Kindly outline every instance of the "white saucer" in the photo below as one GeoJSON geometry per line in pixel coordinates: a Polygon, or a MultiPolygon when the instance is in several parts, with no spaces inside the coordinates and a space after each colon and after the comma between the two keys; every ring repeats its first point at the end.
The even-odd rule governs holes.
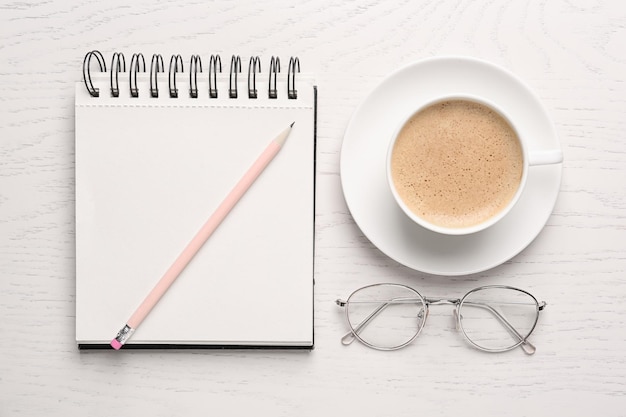
{"type": "Polygon", "coordinates": [[[413,269],[437,275],[462,275],[480,272],[499,265],[516,255],[535,239],[547,221],[554,207],[560,186],[562,164],[530,167],[527,185],[517,204],[508,215],[495,225],[481,232],[462,236],[445,236],[427,230],[413,223],[396,204],[386,182],[386,153],[393,131],[410,111],[438,96],[449,94],[468,94],[482,97],[496,103],[519,124],[520,135],[528,138],[530,150],[559,149],[560,145],[555,129],[542,104],[527,86],[509,72],[488,62],[466,57],[441,57],[416,62],[390,75],[370,93],[356,110],[346,130],[341,151],[340,170],[344,197],[355,221],[374,245],[391,258],[413,269]]]}

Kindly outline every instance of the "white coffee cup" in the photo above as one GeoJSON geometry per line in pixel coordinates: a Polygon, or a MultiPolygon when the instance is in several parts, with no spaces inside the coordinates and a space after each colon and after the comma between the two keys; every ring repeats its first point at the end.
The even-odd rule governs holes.
{"type": "Polygon", "coordinates": [[[508,214],[518,201],[527,183],[528,172],[533,166],[562,163],[563,157],[560,149],[540,150],[529,149],[528,139],[519,134],[520,130],[516,126],[516,122],[495,104],[481,97],[466,95],[451,95],[437,98],[429,101],[418,108],[402,120],[399,127],[395,131],[392,137],[388,148],[386,166],[388,184],[395,200],[398,205],[407,216],[416,223],[425,228],[438,233],[449,235],[461,235],[479,232],[497,223],[508,214]],[[521,177],[514,195],[505,207],[490,217],[476,224],[459,227],[452,227],[434,223],[419,215],[410,208],[401,197],[394,182],[392,170],[392,156],[398,138],[404,126],[417,114],[429,107],[442,102],[455,100],[467,101],[482,105],[492,110],[506,121],[516,135],[521,149],[522,159],[522,168],[521,177]]]}

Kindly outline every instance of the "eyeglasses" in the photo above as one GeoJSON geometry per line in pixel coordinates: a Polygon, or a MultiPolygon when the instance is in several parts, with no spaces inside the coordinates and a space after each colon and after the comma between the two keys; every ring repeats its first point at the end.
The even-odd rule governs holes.
{"type": "Polygon", "coordinates": [[[368,347],[380,350],[394,350],[402,348],[411,343],[421,332],[429,313],[429,306],[446,304],[454,305],[454,317],[457,329],[461,331],[469,343],[480,350],[488,352],[502,352],[521,347],[525,353],[531,355],[535,353],[536,347],[527,340],[538,322],[539,312],[547,306],[545,302],[538,302],[534,296],[523,290],[507,286],[483,286],[470,291],[460,299],[445,299],[424,297],[415,290],[405,285],[384,283],[366,286],[353,292],[346,301],[338,299],[336,303],[341,307],[345,307],[346,317],[351,330],[341,340],[344,345],[349,345],[356,339],[368,347]]]}

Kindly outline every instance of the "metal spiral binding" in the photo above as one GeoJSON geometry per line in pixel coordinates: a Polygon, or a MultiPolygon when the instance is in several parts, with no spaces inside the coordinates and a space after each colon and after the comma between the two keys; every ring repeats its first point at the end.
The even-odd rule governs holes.
{"type": "Polygon", "coordinates": [[[219,65],[219,72],[222,72],[222,67],[220,55],[211,55],[210,59],[209,68],[209,98],[218,98],[217,81],[216,76],[218,69],[218,63],[219,65]]]}
{"type": "MultiPolygon", "coordinates": [[[[100,71],[107,72],[106,63],[102,54],[95,49],[86,54],[83,63],[83,80],[89,94],[94,97],[99,97],[99,89],[94,86],[91,76],[91,60],[95,57],[100,71]]],[[[110,83],[111,96],[116,98],[120,96],[119,81],[119,73],[127,71],[124,53],[114,52],[111,60],[110,83]]],[[[138,71],[146,72],[146,66],[145,59],[142,53],[135,53],[132,57],[129,68],[129,85],[131,97],[139,97],[139,92],[137,81],[138,71]]],[[[159,89],[157,84],[159,72],[164,72],[164,60],[160,54],[153,54],[150,67],[150,95],[154,98],[159,98],[159,89]]],[[[177,54],[171,56],[169,67],[169,94],[171,98],[178,98],[178,91],[176,84],[176,73],[184,72],[182,55],[177,54]]],[[[257,73],[261,74],[261,61],[258,56],[254,56],[249,59],[248,76],[248,98],[253,99],[258,98],[256,79],[257,73]]],[[[210,57],[209,70],[209,98],[218,98],[217,73],[222,71],[221,56],[217,54],[210,57]]],[[[291,57],[289,62],[287,78],[287,95],[289,99],[297,99],[296,74],[300,72],[300,62],[298,57],[291,57]]],[[[198,98],[197,72],[203,72],[201,57],[193,54],[190,59],[189,92],[191,98],[198,98]]],[[[271,56],[269,71],[268,96],[271,100],[278,98],[277,82],[278,74],[281,70],[279,57],[271,56]]],[[[241,71],[241,57],[232,54],[230,70],[229,98],[238,98],[237,76],[241,71]]]]}
{"type": "Polygon", "coordinates": [[[183,63],[181,55],[172,55],[169,66],[169,93],[171,98],[178,98],[178,90],[176,86],[176,71],[177,73],[180,69],[180,73],[184,71],[183,67],[183,63]],[[180,68],[178,67],[180,62],[180,68]]]}
{"type": "Polygon", "coordinates": [[[111,97],[119,97],[119,88],[118,75],[120,71],[124,72],[126,71],[125,56],[121,53],[115,52],[112,57],[111,63],[110,82],[111,97]]]}
{"type": "Polygon", "coordinates": [[[191,98],[198,98],[197,79],[197,71],[202,72],[202,64],[201,59],[199,55],[192,55],[190,61],[190,67],[189,72],[190,70],[189,79],[190,88],[189,90],[191,98]]]}
{"type": "Polygon", "coordinates": [[[101,72],[106,72],[106,64],[103,56],[98,50],[94,50],[87,53],[84,59],[83,64],[83,78],[86,88],[91,96],[95,97],[99,97],[99,88],[94,87],[91,79],[90,68],[91,58],[95,56],[98,62],[99,67],[101,72]]]}
{"type": "Polygon", "coordinates": [[[164,64],[162,56],[159,54],[153,54],[151,62],[150,73],[150,89],[151,97],[158,98],[159,92],[157,81],[157,72],[164,72],[164,64]]]}
{"type": "Polygon", "coordinates": [[[277,73],[280,72],[280,61],[278,57],[271,56],[269,76],[268,93],[268,97],[271,99],[277,99],[277,73]]]}
{"type": "Polygon", "coordinates": [[[261,71],[261,64],[260,60],[258,56],[254,57],[251,57],[249,62],[248,77],[248,97],[251,99],[256,99],[258,96],[256,86],[256,80],[257,66],[259,74],[261,71]]]}
{"type": "Polygon", "coordinates": [[[129,78],[129,84],[131,97],[136,98],[140,95],[137,87],[137,74],[140,69],[139,63],[141,58],[142,67],[141,71],[144,72],[146,71],[146,66],[144,57],[142,53],[137,54],[133,54],[130,65],[129,70],[130,71],[129,78]]]}
{"type": "Polygon", "coordinates": [[[229,98],[237,98],[238,94],[237,79],[237,73],[241,71],[241,60],[239,56],[233,55],[231,59],[230,75],[229,92],[229,98]],[[232,82],[234,78],[234,83],[232,82]]]}
{"type": "Polygon", "coordinates": [[[288,85],[288,99],[297,99],[297,91],[295,87],[295,71],[300,72],[300,63],[298,58],[291,57],[289,62],[287,83],[288,85]]]}

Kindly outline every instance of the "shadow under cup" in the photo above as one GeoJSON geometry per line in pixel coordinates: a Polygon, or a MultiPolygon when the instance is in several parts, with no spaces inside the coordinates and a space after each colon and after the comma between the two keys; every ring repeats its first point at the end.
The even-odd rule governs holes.
{"type": "Polygon", "coordinates": [[[505,216],[517,202],[525,186],[529,166],[562,163],[562,154],[560,149],[545,151],[531,151],[510,117],[495,105],[480,97],[455,95],[435,99],[421,106],[403,121],[392,137],[387,154],[387,180],[395,200],[406,215],[419,225],[435,232],[450,235],[460,235],[474,233],[492,226],[505,216]]]}

